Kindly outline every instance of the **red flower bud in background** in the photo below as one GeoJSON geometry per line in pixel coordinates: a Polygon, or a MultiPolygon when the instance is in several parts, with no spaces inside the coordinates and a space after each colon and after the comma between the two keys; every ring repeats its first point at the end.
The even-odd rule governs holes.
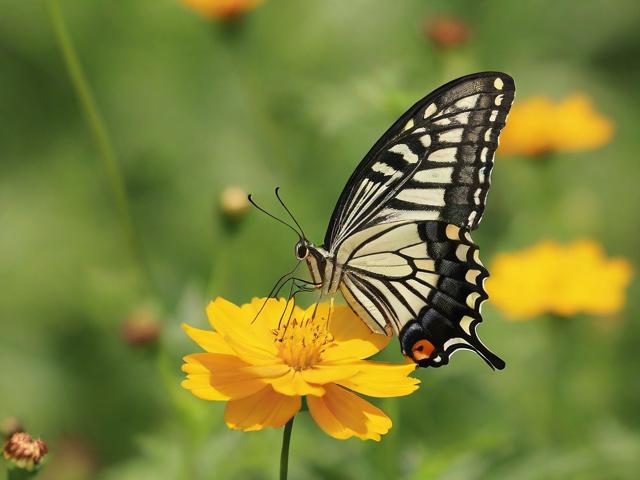
{"type": "Polygon", "coordinates": [[[438,18],[426,20],[424,24],[424,33],[427,38],[437,46],[444,48],[454,47],[464,43],[468,40],[470,33],[467,24],[455,17],[440,17],[438,18]]]}

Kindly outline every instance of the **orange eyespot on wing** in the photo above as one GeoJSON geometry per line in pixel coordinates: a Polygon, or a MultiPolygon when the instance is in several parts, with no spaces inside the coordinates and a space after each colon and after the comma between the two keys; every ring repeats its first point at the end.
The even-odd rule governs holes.
{"type": "Polygon", "coordinates": [[[413,357],[416,362],[421,360],[428,359],[431,355],[435,349],[434,345],[427,340],[423,339],[418,341],[413,345],[412,350],[413,357]]]}

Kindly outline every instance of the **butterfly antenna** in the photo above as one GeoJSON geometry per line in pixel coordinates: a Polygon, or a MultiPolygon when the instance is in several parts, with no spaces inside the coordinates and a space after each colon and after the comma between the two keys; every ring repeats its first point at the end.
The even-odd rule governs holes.
{"type": "Polygon", "coordinates": [[[301,238],[302,238],[300,232],[295,229],[294,227],[283,220],[270,213],[263,208],[258,205],[252,198],[252,194],[248,194],[248,201],[256,208],[268,216],[281,223],[289,228],[293,231],[301,238]]]}
{"type": "Polygon", "coordinates": [[[301,226],[296,219],[290,210],[286,205],[280,196],[279,192],[280,188],[281,187],[276,187],[275,190],[275,194],[279,202],[285,210],[289,215],[295,224],[299,229],[302,235],[302,238],[306,238],[306,236],[301,226]]]}
{"type": "Polygon", "coordinates": [[[266,305],[271,298],[274,298],[274,294],[280,291],[280,289],[290,280],[286,277],[293,275],[300,264],[299,260],[293,268],[293,269],[283,275],[277,280],[267,296],[261,307],[254,317],[251,322],[253,324],[257,319],[264,309],[266,305]]]}

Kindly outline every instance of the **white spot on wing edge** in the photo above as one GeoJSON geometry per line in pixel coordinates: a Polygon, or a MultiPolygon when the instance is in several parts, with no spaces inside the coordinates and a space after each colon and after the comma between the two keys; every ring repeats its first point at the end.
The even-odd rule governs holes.
{"type": "Polygon", "coordinates": [[[460,321],[460,325],[463,330],[469,335],[471,335],[471,324],[473,323],[474,319],[468,315],[464,315],[460,321]]]}
{"type": "Polygon", "coordinates": [[[475,191],[474,196],[474,201],[476,205],[480,205],[480,195],[483,189],[479,188],[475,191]]]}
{"type": "Polygon", "coordinates": [[[480,158],[483,163],[486,163],[487,159],[488,149],[487,147],[484,147],[481,152],[481,158],[480,158]]]}
{"type": "Polygon", "coordinates": [[[481,271],[475,269],[471,269],[466,272],[465,276],[465,280],[469,283],[474,284],[476,284],[477,278],[480,275],[481,271]]]}
{"type": "Polygon", "coordinates": [[[493,110],[491,113],[489,120],[492,122],[494,122],[496,119],[499,112],[498,110],[493,110]]]}
{"type": "Polygon", "coordinates": [[[415,120],[411,119],[405,124],[404,130],[407,130],[413,127],[414,125],[414,121],[415,120]]]}
{"type": "Polygon", "coordinates": [[[477,292],[472,292],[467,296],[466,303],[469,308],[474,309],[475,309],[476,303],[479,298],[480,298],[480,294],[477,292]]]}
{"type": "Polygon", "coordinates": [[[457,258],[462,261],[466,261],[467,259],[467,255],[470,248],[470,246],[462,244],[459,244],[457,248],[455,253],[457,258]]]}
{"type": "Polygon", "coordinates": [[[437,112],[437,106],[434,104],[436,103],[432,103],[425,109],[424,116],[425,119],[437,112]]]}
{"type": "Polygon", "coordinates": [[[452,224],[447,224],[445,231],[446,237],[452,240],[459,240],[460,236],[459,238],[460,228],[457,226],[452,224]]]}
{"type": "Polygon", "coordinates": [[[504,95],[502,94],[498,95],[497,95],[494,102],[496,104],[494,105],[500,106],[502,102],[504,95]]]}
{"type": "Polygon", "coordinates": [[[494,81],[494,87],[498,90],[502,90],[504,86],[504,83],[502,79],[498,77],[494,81]]]}
{"type": "Polygon", "coordinates": [[[492,128],[489,128],[485,131],[484,140],[487,142],[491,141],[491,138],[492,128]]]}

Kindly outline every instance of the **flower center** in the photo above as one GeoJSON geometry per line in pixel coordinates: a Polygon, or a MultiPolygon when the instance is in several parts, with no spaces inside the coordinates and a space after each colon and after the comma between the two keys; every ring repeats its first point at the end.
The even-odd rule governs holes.
{"type": "Polygon", "coordinates": [[[286,364],[299,371],[310,368],[319,363],[322,353],[334,339],[328,329],[328,320],[324,317],[312,317],[302,320],[292,317],[282,323],[278,329],[274,330],[275,342],[279,349],[279,355],[286,364]]]}

